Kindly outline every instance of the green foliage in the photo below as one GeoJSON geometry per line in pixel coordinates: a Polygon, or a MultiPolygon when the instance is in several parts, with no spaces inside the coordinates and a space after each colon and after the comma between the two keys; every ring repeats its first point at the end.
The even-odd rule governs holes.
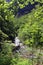
{"type": "Polygon", "coordinates": [[[4,33],[0,30],[0,42],[3,41],[8,38],[8,35],[4,33]]]}
{"type": "MultiPolygon", "coordinates": [[[[29,2],[32,3],[32,2],[35,2],[33,0],[19,0],[17,1],[17,0],[12,0],[9,3],[8,2],[6,2],[6,0],[0,0],[0,28],[3,31],[3,33],[5,33],[6,35],[8,35],[9,38],[13,39],[17,33],[18,34],[18,29],[25,24],[25,22],[28,22],[26,21],[27,19],[25,19],[26,17],[30,15],[28,15],[24,17],[24,16],[19,19],[19,18],[17,18],[15,16],[17,14],[18,8],[20,7],[21,8],[25,7],[26,5],[28,5],[29,2]],[[26,20],[24,21],[24,19],[26,20]],[[20,20],[20,19],[22,19],[20,20]],[[17,19],[17,20],[16,19],[17,19]]],[[[38,16],[35,14],[35,16],[38,16]]],[[[39,0],[37,0],[39,2],[39,0]]],[[[40,2],[42,2],[41,0],[40,2]]]]}
{"type": "MultiPolygon", "coordinates": [[[[40,7],[37,7],[37,9],[32,11],[30,14],[26,15],[27,16],[25,25],[21,26],[21,28],[19,30],[19,34],[18,34],[21,39],[24,43],[24,44],[31,45],[37,44],[38,45],[42,45],[43,41],[42,42],[43,38],[43,24],[42,26],[43,22],[43,11],[42,13],[43,9],[43,5],[42,7],[38,6],[40,7]]],[[[25,16],[24,15],[24,17],[25,17],[25,16]]],[[[25,22],[25,19],[24,20],[25,22]]]]}
{"type": "Polygon", "coordinates": [[[24,58],[16,58],[11,61],[12,62],[11,65],[32,65],[32,64],[31,60],[24,58]]]}
{"type": "Polygon", "coordinates": [[[4,0],[0,0],[0,29],[4,34],[8,35],[8,37],[14,38],[15,34],[14,25],[13,20],[14,22],[14,17],[15,15],[13,13],[14,9],[13,11],[13,6],[10,11],[10,7],[14,4],[12,4],[13,2],[13,0],[11,4],[11,2],[9,3],[8,3],[4,0]]]}
{"type": "Polygon", "coordinates": [[[13,43],[7,40],[11,39],[11,40],[17,35],[18,35],[20,39],[24,44],[32,46],[33,45],[38,45],[39,47],[39,45],[43,46],[42,43],[43,45],[43,6],[40,6],[40,4],[35,7],[36,8],[32,10],[31,13],[30,13],[18,18],[17,17],[16,18],[19,7],[21,10],[23,8],[30,3],[33,4],[36,2],[38,2],[42,4],[43,2],[43,0],[11,0],[8,4],[8,2],[5,1],[7,0],[0,0],[0,65],[32,65],[32,61],[25,58],[22,58],[18,57],[18,54],[14,55],[12,53],[12,49],[16,48],[15,47],[15,45],[10,43],[13,43]],[[8,41],[5,41],[6,40],[8,41]]]}
{"type": "Polygon", "coordinates": [[[0,54],[0,65],[10,65],[11,64],[12,56],[12,52],[11,45],[9,43],[5,42],[1,43],[0,44],[1,47],[0,48],[1,49],[0,54]]]}
{"type": "Polygon", "coordinates": [[[33,4],[36,2],[43,3],[43,0],[18,0],[18,4],[21,9],[30,3],[33,4]]]}

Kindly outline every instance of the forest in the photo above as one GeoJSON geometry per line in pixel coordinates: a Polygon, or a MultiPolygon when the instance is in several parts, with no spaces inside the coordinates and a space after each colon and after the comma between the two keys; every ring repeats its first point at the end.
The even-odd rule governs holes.
{"type": "Polygon", "coordinates": [[[43,0],[0,0],[0,65],[43,65],[43,0]]]}

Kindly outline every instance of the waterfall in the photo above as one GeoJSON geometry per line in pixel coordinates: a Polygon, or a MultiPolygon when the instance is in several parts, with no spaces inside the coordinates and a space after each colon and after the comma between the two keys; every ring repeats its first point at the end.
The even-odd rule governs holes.
{"type": "Polygon", "coordinates": [[[19,41],[21,40],[17,37],[15,37],[15,46],[21,46],[23,44],[19,41]]]}

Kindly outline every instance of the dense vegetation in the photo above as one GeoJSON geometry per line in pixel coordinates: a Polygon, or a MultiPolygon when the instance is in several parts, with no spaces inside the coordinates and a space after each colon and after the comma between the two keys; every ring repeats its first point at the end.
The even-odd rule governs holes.
{"type": "Polygon", "coordinates": [[[32,12],[29,14],[26,15],[26,17],[24,15],[23,18],[24,18],[24,21],[25,21],[25,18],[26,18],[26,22],[25,22],[25,25],[21,26],[19,30],[19,35],[22,41],[24,41],[24,44],[32,45],[33,44],[34,45],[34,44],[41,45],[43,44],[43,30],[42,29],[43,29],[43,7],[41,7],[39,6],[39,7],[38,6],[36,10],[32,10],[32,12]],[[25,17],[25,18],[24,17],[25,17]]]}
{"type": "MultiPolygon", "coordinates": [[[[31,47],[32,46],[43,47],[43,0],[0,0],[0,65],[32,65],[32,62],[28,59],[24,58],[20,58],[19,59],[18,54],[13,55],[12,51],[13,47],[15,48],[15,46],[12,45],[12,42],[16,36],[18,36],[23,44],[28,45],[28,48],[30,46],[31,47]],[[35,8],[34,8],[27,14],[21,16],[20,14],[20,16],[18,15],[19,13],[20,8],[21,10],[26,7],[30,2],[32,6],[34,3],[39,3],[35,5],[35,8]]],[[[23,11],[22,13],[24,13],[23,11]]]]}

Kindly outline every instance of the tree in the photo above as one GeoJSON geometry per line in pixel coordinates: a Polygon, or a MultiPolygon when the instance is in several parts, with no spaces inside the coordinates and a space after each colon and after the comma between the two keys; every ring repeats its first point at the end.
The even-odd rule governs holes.
{"type": "MultiPolygon", "coordinates": [[[[25,25],[21,26],[19,30],[19,34],[18,35],[20,38],[24,43],[24,44],[29,45],[34,45],[34,44],[38,45],[42,45],[43,41],[42,42],[43,36],[43,24],[42,26],[43,20],[43,14],[42,9],[43,11],[43,5],[42,7],[40,6],[36,6],[36,10],[32,10],[32,12],[31,13],[26,15],[26,21],[25,25]]],[[[25,17],[25,16],[24,15],[24,17],[25,17]]],[[[25,19],[24,20],[25,22],[25,19]]]]}
{"type": "Polygon", "coordinates": [[[13,9],[12,8],[13,8],[12,5],[13,1],[9,3],[8,3],[4,0],[0,0],[0,31],[1,29],[3,33],[7,34],[9,38],[13,39],[15,35],[14,24],[13,23],[15,14],[14,16],[13,12],[13,9]],[[12,7],[10,11],[10,9],[9,9],[11,7],[12,7]]]}
{"type": "Polygon", "coordinates": [[[1,47],[0,48],[0,65],[10,65],[11,64],[12,56],[12,49],[10,44],[5,41],[6,42],[1,43],[3,42],[0,42],[1,47]]]}
{"type": "Polygon", "coordinates": [[[39,2],[37,3],[42,4],[43,2],[43,0],[18,0],[19,7],[22,8],[29,4],[29,3],[34,4],[35,2],[39,2]]]}

